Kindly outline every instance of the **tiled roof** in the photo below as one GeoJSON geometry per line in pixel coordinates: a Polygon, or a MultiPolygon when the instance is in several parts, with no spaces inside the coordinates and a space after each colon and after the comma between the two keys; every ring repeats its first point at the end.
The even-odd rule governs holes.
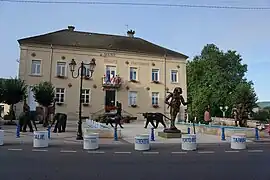
{"type": "Polygon", "coordinates": [[[71,46],[88,48],[101,49],[132,52],[164,56],[165,52],[169,56],[179,58],[183,58],[187,60],[188,56],[165,48],[152,43],[140,38],[115,35],[101,34],[97,33],[85,32],[76,31],[68,29],[61,30],[45,34],[21,39],[18,41],[20,45],[25,44],[39,44],[48,45],[71,46]]]}

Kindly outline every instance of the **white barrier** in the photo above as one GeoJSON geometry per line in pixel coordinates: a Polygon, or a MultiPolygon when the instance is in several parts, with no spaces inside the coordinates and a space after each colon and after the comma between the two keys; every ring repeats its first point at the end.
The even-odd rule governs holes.
{"type": "Polygon", "coordinates": [[[135,136],[135,150],[142,151],[150,150],[149,137],[149,135],[147,134],[143,134],[135,136]]]}
{"type": "Polygon", "coordinates": [[[242,149],[246,149],[246,135],[244,134],[235,134],[231,136],[231,149],[241,150],[242,149]]]}
{"type": "Polygon", "coordinates": [[[99,148],[99,134],[97,133],[92,133],[84,136],[84,140],[83,149],[88,150],[94,150],[99,148]]]}
{"type": "Polygon", "coordinates": [[[34,131],[33,146],[35,148],[41,148],[48,147],[49,142],[47,141],[49,141],[48,136],[48,131],[34,131]]]}
{"type": "Polygon", "coordinates": [[[196,134],[182,134],[182,140],[181,138],[182,144],[181,142],[182,150],[190,151],[198,149],[197,148],[196,138],[196,134]]]}
{"type": "Polygon", "coordinates": [[[86,124],[91,127],[94,128],[101,129],[101,127],[102,127],[100,122],[97,122],[93,120],[87,119],[86,120],[86,124]]]}
{"type": "Polygon", "coordinates": [[[4,145],[4,130],[0,130],[0,146],[4,145]]]}

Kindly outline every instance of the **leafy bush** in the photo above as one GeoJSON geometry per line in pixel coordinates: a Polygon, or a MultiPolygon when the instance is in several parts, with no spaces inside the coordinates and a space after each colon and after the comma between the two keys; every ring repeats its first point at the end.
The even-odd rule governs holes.
{"type": "Polygon", "coordinates": [[[4,100],[4,79],[0,79],[0,102],[1,104],[4,100]]]}
{"type": "Polygon", "coordinates": [[[43,125],[46,126],[48,125],[48,115],[49,117],[48,111],[48,107],[51,106],[54,101],[54,97],[55,97],[54,93],[54,89],[55,89],[51,82],[42,82],[37,85],[34,86],[32,90],[33,90],[35,100],[41,105],[45,108],[46,108],[45,112],[46,112],[43,125]]]}
{"type": "Polygon", "coordinates": [[[253,114],[253,118],[252,119],[261,121],[265,122],[269,122],[267,121],[270,120],[270,112],[265,110],[261,110],[253,114]]]}
{"type": "Polygon", "coordinates": [[[10,105],[10,112],[11,120],[16,119],[14,109],[14,105],[23,100],[26,98],[27,88],[27,86],[24,81],[16,78],[10,78],[12,79],[7,79],[3,80],[1,84],[2,92],[2,102],[6,103],[6,104],[10,105]]]}

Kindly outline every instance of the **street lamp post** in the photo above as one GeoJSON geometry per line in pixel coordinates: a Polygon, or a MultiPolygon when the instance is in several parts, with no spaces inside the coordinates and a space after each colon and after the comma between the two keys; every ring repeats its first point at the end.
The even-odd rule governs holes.
{"type": "Polygon", "coordinates": [[[221,106],[220,105],[220,110],[221,110],[223,114],[223,118],[225,118],[225,114],[228,109],[228,106],[223,107],[221,106]]]}
{"type": "Polygon", "coordinates": [[[86,73],[86,69],[85,66],[89,66],[89,73],[90,71],[89,77],[91,78],[93,74],[96,65],[94,57],[90,63],[84,63],[82,60],[80,67],[79,66],[76,76],[74,73],[76,67],[76,63],[74,59],[69,63],[71,73],[73,78],[77,78],[80,77],[80,81],[79,98],[79,118],[78,122],[77,137],[76,139],[79,140],[83,140],[82,131],[82,95],[83,81],[84,73],[86,73]]]}

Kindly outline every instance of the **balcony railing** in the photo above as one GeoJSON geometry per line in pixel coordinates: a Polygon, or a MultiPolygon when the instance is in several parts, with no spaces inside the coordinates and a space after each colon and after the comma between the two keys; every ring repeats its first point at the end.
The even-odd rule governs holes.
{"type": "Polygon", "coordinates": [[[122,79],[118,76],[109,78],[104,76],[103,78],[102,76],[102,86],[105,88],[120,88],[122,83],[122,79]]]}

